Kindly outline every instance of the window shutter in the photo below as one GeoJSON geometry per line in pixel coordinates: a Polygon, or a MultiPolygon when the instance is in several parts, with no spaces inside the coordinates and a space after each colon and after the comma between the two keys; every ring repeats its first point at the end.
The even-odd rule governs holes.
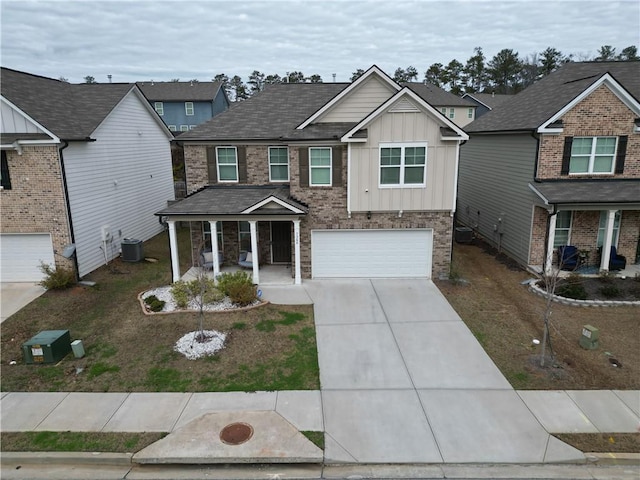
{"type": "Polygon", "coordinates": [[[12,188],[11,183],[7,156],[5,151],[1,151],[0,169],[1,185],[4,189],[9,190],[12,188]]]}
{"type": "Polygon", "coordinates": [[[209,146],[207,149],[207,157],[208,179],[208,183],[213,184],[217,183],[217,173],[216,158],[216,154],[215,147],[209,146]]]}
{"type": "Polygon", "coordinates": [[[236,147],[237,154],[238,168],[238,179],[239,183],[247,183],[248,181],[247,168],[246,147],[236,147]]]}
{"type": "Polygon", "coordinates": [[[308,148],[302,147],[299,150],[299,181],[301,187],[309,187],[309,153],[308,148]]]}
{"type": "Polygon", "coordinates": [[[561,175],[568,175],[570,167],[570,161],[572,146],[573,137],[565,137],[563,154],[561,170],[561,175]]]}
{"type": "Polygon", "coordinates": [[[624,174],[624,164],[625,160],[628,136],[620,136],[618,139],[618,146],[616,159],[615,172],[617,174],[624,174]]]}
{"type": "Polygon", "coordinates": [[[338,187],[342,186],[342,146],[334,146],[332,149],[332,187],[338,187]]]}

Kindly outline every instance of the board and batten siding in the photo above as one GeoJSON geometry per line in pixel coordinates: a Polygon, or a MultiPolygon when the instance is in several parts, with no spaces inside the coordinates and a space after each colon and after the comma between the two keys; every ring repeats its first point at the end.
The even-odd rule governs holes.
{"type": "Polygon", "coordinates": [[[92,137],[97,141],[84,143],[72,143],[63,151],[80,276],[84,275],[105,264],[102,237],[102,226],[108,226],[113,240],[107,244],[106,258],[110,260],[119,255],[122,239],[130,238],[146,241],[163,230],[154,213],[166,207],[168,201],[174,199],[171,157],[169,140],[163,130],[153,118],[138,96],[130,92],[95,131],[92,137]]]}
{"type": "Polygon", "coordinates": [[[349,192],[351,210],[355,212],[363,211],[420,211],[431,210],[440,211],[453,210],[457,146],[457,141],[443,141],[440,137],[440,124],[430,114],[421,112],[386,113],[367,126],[368,138],[366,143],[351,143],[350,185],[349,192]],[[426,187],[400,188],[379,187],[379,143],[403,143],[405,142],[427,142],[426,175],[426,187]]]}
{"type": "Polygon", "coordinates": [[[41,134],[45,132],[36,126],[33,122],[28,119],[19,111],[13,108],[3,101],[0,104],[0,120],[1,124],[0,129],[0,133],[30,133],[41,134]]]}
{"type": "Polygon", "coordinates": [[[523,264],[528,264],[534,196],[528,185],[533,180],[537,141],[529,134],[514,134],[512,135],[472,135],[469,141],[461,147],[458,188],[457,218],[464,224],[475,229],[494,245],[506,251],[523,264]]]}
{"type": "Polygon", "coordinates": [[[374,76],[371,76],[342,99],[317,120],[317,123],[334,122],[358,122],[364,118],[391,97],[395,92],[391,85],[374,76]]]}

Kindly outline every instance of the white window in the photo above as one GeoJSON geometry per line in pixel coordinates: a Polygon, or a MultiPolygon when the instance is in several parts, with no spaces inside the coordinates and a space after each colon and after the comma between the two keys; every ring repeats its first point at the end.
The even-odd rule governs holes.
{"type": "Polygon", "coordinates": [[[247,251],[251,250],[251,240],[250,225],[248,221],[238,221],[238,235],[240,247],[240,251],[247,251]]]}
{"type": "MultiPolygon", "coordinates": [[[[599,222],[599,227],[597,241],[597,246],[602,247],[604,243],[605,231],[606,231],[607,211],[601,211],[599,222]]],[[[621,211],[616,211],[614,219],[613,233],[612,240],[612,245],[617,247],[619,232],[621,215],[621,211]]]]}
{"type": "Polygon", "coordinates": [[[310,180],[310,185],[315,186],[331,186],[332,170],[332,152],[330,147],[310,147],[309,152],[310,180]]]}
{"type": "Polygon", "coordinates": [[[468,117],[469,119],[473,119],[474,113],[474,109],[472,108],[468,108],[468,117]]]}
{"type": "Polygon", "coordinates": [[[380,149],[380,173],[379,180],[380,186],[402,186],[419,187],[425,185],[425,175],[427,144],[381,144],[380,149]]]}
{"type": "Polygon", "coordinates": [[[446,107],[442,107],[441,110],[441,111],[446,117],[447,113],[447,109],[446,107]]]}
{"type": "Polygon", "coordinates": [[[451,119],[455,118],[455,109],[453,108],[449,108],[449,118],[451,119]]]}
{"type": "Polygon", "coordinates": [[[221,182],[238,182],[238,171],[237,152],[235,147],[216,147],[217,157],[218,180],[221,182]]]}
{"type": "Polygon", "coordinates": [[[188,127],[188,125],[180,125],[180,130],[181,132],[185,132],[189,130],[188,127]]]}
{"type": "Polygon", "coordinates": [[[617,137],[573,137],[569,169],[569,174],[609,174],[613,173],[617,141],[617,137]]]}
{"type": "MultiPolygon", "coordinates": [[[[209,248],[212,249],[212,244],[210,236],[211,236],[211,232],[210,223],[207,221],[203,222],[203,234],[204,238],[205,248],[209,248]]],[[[216,222],[217,238],[217,246],[219,251],[223,251],[223,243],[222,222],[216,222]]]]}
{"type": "Polygon", "coordinates": [[[194,115],[194,106],[193,102],[185,102],[185,112],[187,116],[191,116],[194,115]]]}
{"type": "Polygon", "coordinates": [[[289,168],[288,147],[269,147],[268,151],[269,161],[269,178],[271,182],[285,182],[289,180],[289,168]]]}
{"type": "Polygon", "coordinates": [[[168,125],[169,130],[173,132],[177,131],[177,129],[176,125],[168,125]]]}
{"type": "Polygon", "coordinates": [[[572,221],[572,211],[560,211],[557,213],[556,222],[554,242],[554,247],[558,247],[564,245],[569,245],[572,221]]]}
{"type": "Polygon", "coordinates": [[[162,116],[164,113],[164,109],[163,102],[155,102],[154,105],[154,107],[158,115],[162,116]]]}

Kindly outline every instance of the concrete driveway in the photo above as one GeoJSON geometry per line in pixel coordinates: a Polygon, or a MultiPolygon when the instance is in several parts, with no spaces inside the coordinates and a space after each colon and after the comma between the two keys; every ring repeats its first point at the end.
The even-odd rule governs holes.
{"type": "Polygon", "coordinates": [[[31,283],[10,283],[4,282],[0,284],[0,324],[9,317],[40,296],[47,290],[37,284],[31,283]]]}
{"type": "Polygon", "coordinates": [[[338,462],[439,463],[493,462],[498,463],[533,463],[584,460],[583,454],[549,435],[506,380],[434,284],[427,280],[376,279],[372,280],[337,280],[306,281],[304,286],[314,303],[326,441],[325,460],[338,462]]]}

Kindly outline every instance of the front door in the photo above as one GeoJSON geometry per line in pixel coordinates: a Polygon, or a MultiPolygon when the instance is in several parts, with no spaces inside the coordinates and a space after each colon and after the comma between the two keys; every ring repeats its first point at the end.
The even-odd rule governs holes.
{"type": "Polygon", "coordinates": [[[291,228],[292,222],[284,221],[273,221],[271,224],[271,235],[272,257],[272,263],[291,263],[291,257],[292,253],[291,248],[291,228]]]}

